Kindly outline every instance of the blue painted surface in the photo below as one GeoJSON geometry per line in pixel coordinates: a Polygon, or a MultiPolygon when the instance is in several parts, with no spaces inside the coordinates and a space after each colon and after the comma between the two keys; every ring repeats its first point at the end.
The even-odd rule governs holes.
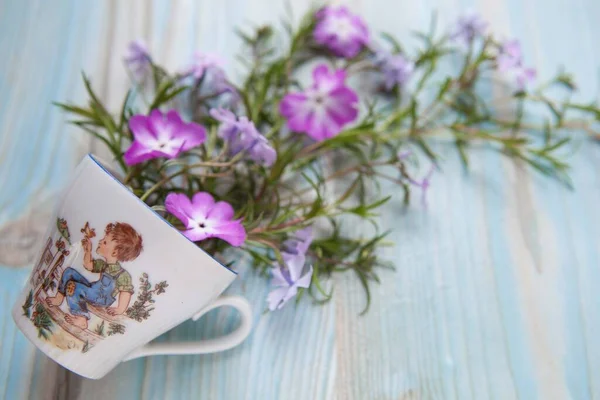
{"type": "MultiPolygon", "coordinates": [[[[30,268],[0,268],[0,398],[73,398],[174,399],[178,398],[225,399],[583,399],[600,398],[600,295],[600,202],[599,145],[581,140],[572,162],[573,193],[489,152],[475,152],[469,174],[465,174],[450,149],[439,148],[447,160],[443,174],[435,175],[428,208],[416,205],[404,211],[399,196],[387,206],[383,220],[397,246],[384,250],[398,270],[382,273],[382,284],[374,289],[371,312],[359,318],[364,301],[360,285],[352,276],[336,276],[334,300],[323,308],[306,303],[271,314],[263,314],[268,285],[244,267],[230,292],[246,295],[256,307],[255,329],[247,342],[232,351],[208,356],[157,357],[124,363],[101,381],[86,381],[66,373],[34,349],[14,326],[8,310],[30,268]]],[[[25,214],[43,193],[57,191],[77,162],[86,152],[101,149],[65,123],[64,118],[50,103],[55,100],[81,102],[85,97],[78,72],[85,69],[104,100],[117,107],[126,89],[127,80],[120,58],[129,40],[144,37],[158,59],[174,70],[184,64],[195,50],[221,53],[229,62],[228,71],[235,75],[234,54],[239,45],[232,28],[276,21],[283,15],[284,3],[265,0],[91,2],[68,0],[60,2],[0,0],[0,184],[0,226],[25,214]]],[[[377,30],[391,31],[411,46],[410,31],[427,27],[432,10],[438,9],[442,26],[452,22],[461,9],[477,8],[501,35],[521,38],[528,64],[535,65],[543,81],[564,64],[580,81],[579,99],[587,99],[597,94],[600,59],[595,49],[600,38],[600,3],[593,0],[429,0],[421,2],[374,0],[348,2],[377,30]]],[[[217,335],[236,326],[236,315],[220,309],[196,323],[187,322],[158,340],[190,340],[217,335]]],[[[308,7],[308,2],[292,2],[296,17],[308,7]]],[[[361,229],[349,222],[348,229],[361,229]]]]}

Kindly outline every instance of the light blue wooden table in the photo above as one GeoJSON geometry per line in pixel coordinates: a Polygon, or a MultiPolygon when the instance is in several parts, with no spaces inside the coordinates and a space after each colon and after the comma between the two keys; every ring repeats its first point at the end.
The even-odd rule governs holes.
{"type": "MultiPolygon", "coordinates": [[[[99,146],[69,126],[51,101],[83,101],[84,95],[79,72],[86,70],[104,100],[115,107],[126,90],[128,79],[120,61],[128,41],[144,37],[157,59],[174,69],[187,61],[194,50],[218,52],[231,61],[240,44],[232,28],[279,20],[285,3],[271,0],[175,1],[85,1],[1,0],[0,5],[0,257],[0,331],[0,396],[10,400],[25,398],[40,399],[332,399],[600,399],[600,146],[581,141],[573,163],[574,192],[486,151],[474,154],[471,173],[464,173],[453,154],[440,147],[447,160],[444,172],[434,177],[429,206],[402,209],[399,196],[385,209],[384,226],[392,229],[396,247],[386,251],[398,270],[382,274],[383,283],[374,290],[370,313],[358,316],[365,302],[359,282],[351,276],[336,276],[334,300],[323,308],[306,303],[271,314],[261,314],[269,288],[265,281],[244,268],[230,292],[246,295],[256,307],[255,330],[243,346],[217,355],[150,358],[124,363],[101,381],[85,380],[58,367],[39,352],[17,331],[8,311],[29,271],[31,260],[57,189],[66,181],[75,163],[89,150],[102,154],[99,146]]],[[[600,61],[600,2],[593,0],[365,0],[349,2],[377,30],[387,30],[407,40],[411,30],[427,27],[432,11],[438,9],[441,24],[450,24],[461,10],[472,8],[480,11],[497,33],[522,39],[527,60],[536,66],[542,78],[550,76],[560,65],[567,65],[579,80],[582,99],[596,94],[600,61]]],[[[208,337],[233,328],[237,318],[225,310],[209,315],[199,323],[185,323],[160,340],[181,340],[208,337]]],[[[308,2],[290,0],[297,16],[308,7],[308,2]]],[[[237,71],[233,61],[228,70],[237,71]]]]}

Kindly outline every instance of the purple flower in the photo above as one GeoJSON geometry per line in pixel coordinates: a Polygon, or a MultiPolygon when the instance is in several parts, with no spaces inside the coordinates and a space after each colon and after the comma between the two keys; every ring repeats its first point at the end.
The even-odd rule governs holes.
{"type": "Polygon", "coordinates": [[[212,196],[206,192],[199,192],[194,195],[191,201],[186,195],[177,193],[170,193],[167,197],[165,203],[166,210],[178,218],[184,225],[186,229],[182,232],[187,238],[193,241],[200,241],[214,237],[224,240],[233,246],[238,247],[242,245],[246,238],[246,232],[240,220],[233,220],[234,215],[234,211],[232,207],[229,203],[223,201],[215,202],[212,196]]]}
{"type": "Polygon", "coordinates": [[[401,54],[392,54],[386,51],[381,51],[376,54],[376,64],[379,66],[384,77],[384,85],[386,90],[390,90],[397,85],[400,86],[406,83],[414,71],[414,63],[408,60],[401,54]]]}
{"type": "Polygon", "coordinates": [[[515,39],[516,40],[507,40],[501,44],[497,58],[497,67],[500,72],[504,72],[516,67],[520,66],[522,63],[522,54],[521,47],[519,41],[515,39]]]}
{"type": "Polygon", "coordinates": [[[342,6],[337,7],[331,6],[326,6],[316,13],[317,24],[313,33],[314,40],[319,44],[325,46],[338,56],[347,58],[351,58],[357,55],[366,44],[367,46],[369,39],[369,33],[365,23],[360,17],[351,13],[346,7],[342,6]]]}
{"type": "Polygon", "coordinates": [[[229,148],[232,155],[245,151],[251,159],[260,164],[269,167],[275,162],[277,155],[275,151],[268,141],[256,128],[253,122],[243,116],[238,119],[231,111],[224,109],[211,109],[210,113],[212,117],[221,122],[218,132],[218,136],[228,143],[229,148]]]}
{"type": "Polygon", "coordinates": [[[469,11],[458,18],[456,30],[451,36],[452,39],[460,41],[468,45],[470,43],[477,37],[483,34],[488,24],[480,15],[473,11],[469,11]]]}
{"type": "MultiPolygon", "coordinates": [[[[191,80],[188,84],[195,89],[192,94],[195,99],[199,100],[202,106],[203,116],[210,108],[221,107],[236,107],[240,100],[240,97],[235,88],[228,82],[224,68],[224,62],[219,56],[214,54],[197,52],[195,53],[191,64],[180,72],[182,80],[191,80]]],[[[189,113],[198,113],[198,109],[192,108],[189,113]]]]}
{"type": "Polygon", "coordinates": [[[150,159],[161,157],[170,158],[176,158],[181,152],[186,151],[203,143],[206,137],[206,131],[204,127],[195,123],[184,123],[177,111],[172,110],[164,114],[158,110],[153,110],[149,116],[135,115],[129,119],[129,127],[135,139],[124,155],[125,162],[130,166],[150,159]]]}
{"type": "Polygon", "coordinates": [[[191,75],[197,80],[209,75],[211,79],[222,81],[225,79],[225,72],[223,68],[224,61],[219,56],[214,54],[197,52],[194,55],[192,63],[183,73],[185,75],[191,75]]]}
{"type": "Polygon", "coordinates": [[[322,64],[313,69],[313,85],[303,92],[290,93],[285,96],[280,104],[280,112],[287,120],[288,127],[293,131],[306,133],[315,140],[320,141],[337,135],[346,124],[356,119],[358,112],[357,106],[358,100],[357,94],[345,84],[346,75],[344,70],[337,70],[331,73],[326,65],[322,64]]]}
{"type": "Polygon", "coordinates": [[[534,81],[537,75],[536,69],[530,68],[526,68],[522,66],[516,67],[515,76],[516,82],[518,89],[522,91],[526,89],[528,85],[534,81]]]}
{"type": "Polygon", "coordinates": [[[299,288],[308,288],[311,281],[313,269],[310,265],[308,269],[302,276],[305,264],[305,258],[304,254],[290,255],[285,254],[284,257],[285,266],[276,265],[272,272],[272,283],[276,288],[270,292],[267,298],[269,310],[273,311],[277,309],[281,309],[287,302],[297,294],[299,288]]]}
{"type": "Polygon", "coordinates": [[[432,165],[428,172],[425,176],[420,182],[415,180],[411,178],[408,178],[409,183],[421,189],[421,201],[424,206],[426,206],[427,202],[426,198],[427,192],[430,186],[431,177],[435,169],[435,165],[432,165]]]}
{"type": "Polygon", "coordinates": [[[141,79],[147,75],[150,72],[152,60],[147,47],[144,42],[140,40],[129,42],[127,53],[125,57],[125,61],[127,65],[133,73],[136,78],[141,79]]]}
{"type": "Polygon", "coordinates": [[[501,43],[497,59],[497,67],[499,72],[512,72],[519,90],[525,90],[528,84],[534,81],[536,77],[536,70],[532,68],[527,68],[523,66],[523,59],[521,47],[518,40],[508,40],[501,43]]]}
{"type": "Polygon", "coordinates": [[[297,231],[292,238],[290,238],[283,243],[282,249],[284,253],[291,255],[299,255],[297,254],[305,255],[313,240],[312,226],[307,227],[297,231]]]}

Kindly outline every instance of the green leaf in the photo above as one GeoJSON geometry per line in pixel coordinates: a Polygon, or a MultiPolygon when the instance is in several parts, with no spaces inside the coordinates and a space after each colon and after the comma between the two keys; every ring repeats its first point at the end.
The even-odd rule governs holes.
{"type": "Polygon", "coordinates": [[[437,101],[441,100],[450,88],[453,82],[453,80],[451,77],[447,77],[444,81],[444,82],[441,86],[436,97],[437,101]]]}
{"type": "Polygon", "coordinates": [[[53,102],[54,105],[59,107],[63,110],[70,113],[86,118],[93,121],[98,121],[96,115],[93,111],[80,107],[74,105],[64,104],[66,103],[53,102]]]}
{"type": "Polygon", "coordinates": [[[373,210],[381,206],[390,200],[392,196],[387,196],[373,203],[364,205],[364,204],[348,209],[344,210],[348,212],[354,214],[363,218],[367,218],[377,216],[377,214],[370,212],[373,210]]]}

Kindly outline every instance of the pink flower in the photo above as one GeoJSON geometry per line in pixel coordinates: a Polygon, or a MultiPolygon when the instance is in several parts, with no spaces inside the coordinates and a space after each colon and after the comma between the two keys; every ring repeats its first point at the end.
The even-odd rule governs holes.
{"type": "Polygon", "coordinates": [[[313,35],[316,42],[328,48],[338,56],[348,58],[355,57],[369,41],[369,33],[365,23],[359,16],[351,13],[346,7],[342,6],[337,7],[331,6],[326,6],[317,12],[316,16],[317,22],[313,35]]]}
{"type": "Polygon", "coordinates": [[[335,136],[341,131],[343,126],[356,119],[358,112],[357,106],[358,100],[357,94],[345,84],[346,75],[344,70],[337,70],[331,73],[326,65],[322,64],[313,69],[313,85],[303,92],[290,93],[285,96],[280,104],[280,112],[287,120],[288,127],[293,131],[306,133],[315,140],[320,141],[335,136]]]}
{"type": "Polygon", "coordinates": [[[163,157],[172,159],[178,156],[181,152],[189,150],[203,143],[206,137],[206,131],[204,127],[195,123],[184,123],[176,110],[172,110],[165,114],[155,109],[149,116],[135,115],[129,121],[129,127],[135,139],[124,155],[125,162],[130,166],[154,158],[163,157]]]}
{"type": "Polygon", "coordinates": [[[215,202],[213,196],[206,192],[199,192],[194,195],[191,201],[185,194],[171,193],[167,196],[165,203],[166,210],[175,216],[183,223],[186,228],[183,233],[187,238],[193,241],[201,241],[210,238],[219,238],[226,241],[231,245],[237,247],[241,246],[244,242],[246,238],[246,232],[240,220],[233,220],[234,215],[234,211],[232,207],[229,203],[223,201],[215,202]]]}
{"type": "Polygon", "coordinates": [[[284,254],[284,258],[285,266],[276,265],[272,272],[272,283],[276,288],[269,293],[267,298],[268,306],[271,311],[282,308],[286,303],[297,294],[299,288],[308,288],[311,282],[313,270],[312,266],[309,266],[308,271],[302,275],[305,264],[305,258],[304,254],[290,255],[292,254],[284,254]]]}

